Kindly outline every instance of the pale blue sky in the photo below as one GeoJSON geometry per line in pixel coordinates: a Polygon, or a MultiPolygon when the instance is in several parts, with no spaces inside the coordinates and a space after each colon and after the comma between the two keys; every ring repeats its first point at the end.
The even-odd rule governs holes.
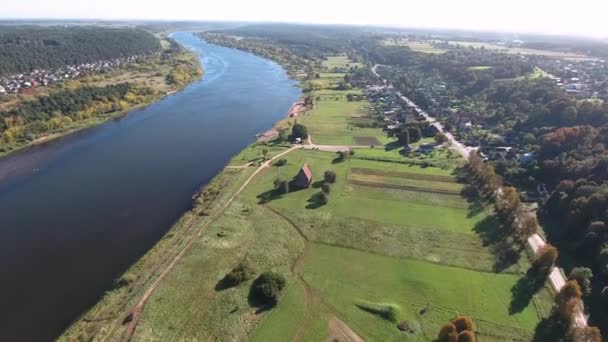
{"type": "Polygon", "coordinates": [[[274,0],[163,0],[99,0],[95,1],[75,0],[0,0],[0,17],[9,18],[81,18],[104,19],[158,19],[264,21],[387,25],[396,26],[455,28],[505,31],[510,32],[542,32],[558,34],[572,34],[599,37],[608,37],[608,24],[604,18],[608,10],[608,0],[444,0],[376,0],[372,1],[350,0],[318,0],[296,1],[274,0]]]}

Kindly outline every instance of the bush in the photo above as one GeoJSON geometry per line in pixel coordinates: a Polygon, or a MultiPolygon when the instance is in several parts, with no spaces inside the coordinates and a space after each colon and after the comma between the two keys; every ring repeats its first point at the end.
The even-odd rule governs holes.
{"type": "Polygon", "coordinates": [[[324,176],[324,181],[327,183],[335,183],[336,179],[336,173],[332,171],[325,171],[324,176]]]}
{"type": "Polygon", "coordinates": [[[136,276],[133,274],[129,272],[128,272],[124,274],[119,278],[115,280],[115,287],[118,288],[130,285],[132,283],[136,280],[136,276]]]}
{"type": "Polygon", "coordinates": [[[287,160],[285,159],[280,159],[275,163],[275,167],[276,166],[280,167],[285,165],[287,164],[287,160]]]}
{"type": "Polygon", "coordinates": [[[286,285],[286,280],[284,276],[275,272],[264,272],[256,279],[252,285],[251,290],[252,295],[263,304],[269,306],[275,306],[278,302],[282,291],[286,285]]]}
{"type": "Polygon", "coordinates": [[[255,274],[255,270],[251,262],[247,259],[242,261],[227,274],[224,279],[227,286],[231,287],[236,286],[252,278],[255,274]]]}
{"type": "Polygon", "coordinates": [[[355,305],[360,309],[379,316],[384,319],[392,322],[396,322],[399,318],[401,309],[398,305],[390,303],[376,303],[364,301],[358,301],[355,305]]]}

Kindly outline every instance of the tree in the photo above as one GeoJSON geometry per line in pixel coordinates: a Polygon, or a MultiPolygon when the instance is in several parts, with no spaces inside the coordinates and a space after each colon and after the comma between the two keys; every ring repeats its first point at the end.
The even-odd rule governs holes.
{"type": "Polygon", "coordinates": [[[533,266],[543,274],[548,275],[554,266],[556,261],[558,257],[558,251],[553,245],[547,244],[542,247],[538,251],[533,262],[533,266]]]}
{"type": "Polygon", "coordinates": [[[288,140],[288,136],[284,129],[279,132],[278,138],[279,142],[287,142],[288,140]]]}
{"type": "Polygon", "coordinates": [[[413,127],[411,126],[407,128],[409,134],[410,140],[412,143],[419,141],[422,137],[421,129],[418,127],[413,127]]]}
{"type": "Polygon", "coordinates": [[[591,294],[591,280],[593,277],[593,273],[591,269],[586,267],[576,267],[571,270],[567,280],[575,280],[579,286],[584,296],[591,294]]]}
{"type": "Polygon", "coordinates": [[[269,150],[267,146],[264,146],[262,150],[262,154],[263,158],[264,161],[268,159],[269,151],[269,150]]]}
{"type": "Polygon", "coordinates": [[[565,322],[572,322],[574,315],[581,310],[581,304],[582,292],[577,282],[573,280],[569,280],[560,290],[555,299],[557,306],[557,312],[561,320],[565,322]]]}
{"type": "Polygon", "coordinates": [[[602,340],[600,330],[596,327],[573,327],[568,335],[568,342],[601,342],[602,340]]]}
{"type": "Polygon", "coordinates": [[[346,151],[341,151],[337,152],[339,160],[341,161],[345,161],[350,159],[350,158],[353,153],[349,150],[344,150],[346,151]]]}
{"type": "Polygon", "coordinates": [[[501,221],[507,226],[511,226],[516,216],[517,211],[521,204],[520,196],[518,191],[513,187],[503,187],[502,190],[495,203],[495,208],[501,221]]]}
{"type": "Polygon", "coordinates": [[[530,214],[525,217],[520,224],[517,225],[515,229],[515,238],[522,243],[525,243],[530,236],[537,233],[539,224],[536,215],[530,214]]]}
{"type": "Polygon", "coordinates": [[[397,134],[398,142],[403,145],[409,145],[410,143],[410,138],[409,131],[406,129],[404,129],[397,134]]]}
{"type": "Polygon", "coordinates": [[[278,273],[270,271],[272,272],[263,272],[253,283],[251,289],[251,294],[264,305],[275,306],[278,302],[282,291],[286,285],[286,280],[284,276],[278,273]]]}
{"type": "Polygon", "coordinates": [[[458,335],[458,342],[475,342],[476,340],[475,334],[472,331],[466,330],[461,332],[458,335]]]}
{"type": "Polygon", "coordinates": [[[451,322],[446,324],[441,328],[439,332],[438,337],[439,342],[457,342],[458,336],[458,334],[456,330],[456,327],[451,322]]]}
{"type": "Polygon", "coordinates": [[[463,331],[472,331],[474,330],[474,326],[472,318],[468,316],[461,315],[461,316],[456,317],[452,322],[456,328],[457,332],[459,333],[463,331]]]}
{"type": "Polygon", "coordinates": [[[335,183],[336,179],[336,173],[333,171],[329,171],[329,170],[324,172],[324,181],[327,183],[335,183]]]}
{"type": "Polygon", "coordinates": [[[440,132],[437,132],[435,135],[435,141],[439,144],[443,144],[449,141],[447,137],[444,133],[440,132]]]}
{"type": "Polygon", "coordinates": [[[277,178],[278,179],[275,179],[273,183],[276,191],[280,194],[284,194],[289,193],[289,183],[288,181],[277,178]]]}
{"type": "Polygon", "coordinates": [[[297,123],[295,123],[292,128],[292,139],[300,138],[304,140],[308,138],[308,132],[307,127],[301,124],[297,123]]]}

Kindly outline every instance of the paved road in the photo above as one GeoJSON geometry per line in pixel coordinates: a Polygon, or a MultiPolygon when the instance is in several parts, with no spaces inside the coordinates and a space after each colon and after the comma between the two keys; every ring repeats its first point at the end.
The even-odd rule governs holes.
{"type": "MultiPolygon", "coordinates": [[[[450,132],[445,132],[446,136],[454,149],[455,149],[466,159],[468,159],[472,152],[476,150],[477,148],[467,146],[456,140],[456,139],[450,132]]],[[[567,281],[558,267],[554,267],[549,276],[549,281],[553,289],[558,293],[567,281]]],[[[397,95],[401,97],[408,105],[413,107],[430,122],[434,126],[440,131],[444,132],[442,125],[433,117],[424,111],[420,109],[417,105],[397,91],[397,95]]],[[[528,244],[535,253],[547,243],[537,233],[528,238],[528,244]]],[[[579,312],[574,319],[574,324],[577,326],[587,326],[587,319],[583,313],[584,312],[579,312]]],[[[375,64],[371,71],[386,84],[386,80],[381,78],[377,71],[377,67],[383,65],[375,64]]]]}
{"type": "MultiPolygon", "coordinates": [[[[452,133],[445,131],[443,125],[439,121],[429,114],[423,110],[412,101],[401,93],[402,92],[397,91],[396,94],[409,106],[415,108],[417,112],[424,116],[427,120],[433,126],[439,131],[444,133],[452,147],[466,159],[468,159],[472,151],[474,151],[478,148],[468,146],[460,142],[454,137],[452,133]]],[[[372,68],[372,72],[386,84],[387,80],[381,78],[377,71],[377,67],[382,65],[377,64],[372,68]]]]}

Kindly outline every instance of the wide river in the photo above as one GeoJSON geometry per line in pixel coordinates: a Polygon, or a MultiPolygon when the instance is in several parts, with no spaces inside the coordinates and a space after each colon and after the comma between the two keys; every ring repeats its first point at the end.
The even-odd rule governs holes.
{"type": "Polygon", "coordinates": [[[125,117],[31,149],[0,160],[0,341],[46,341],[54,339],[75,319],[98,300],[113,285],[113,281],[163,236],[179,216],[190,207],[192,194],[221,170],[231,157],[253,141],[256,133],[263,132],[284,116],[290,106],[301,94],[300,90],[279,65],[251,54],[206,43],[187,32],[174,33],[176,41],[200,54],[205,73],[202,80],[142,110],[134,111],[125,117]]]}

